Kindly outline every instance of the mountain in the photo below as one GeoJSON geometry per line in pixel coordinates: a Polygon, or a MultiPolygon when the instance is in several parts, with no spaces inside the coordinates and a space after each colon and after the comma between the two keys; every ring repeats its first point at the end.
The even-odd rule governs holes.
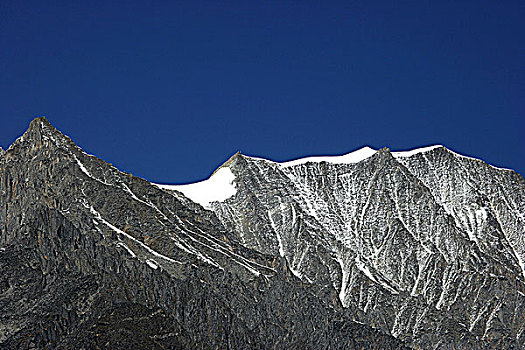
{"type": "Polygon", "coordinates": [[[284,163],[235,154],[206,181],[187,185],[160,185],[120,171],[111,165],[84,152],[43,118],[34,119],[26,133],[0,155],[0,348],[11,349],[515,349],[525,348],[525,179],[512,170],[499,169],[438,146],[403,152],[365,148],[343,156],[306,158],[284,163]]]}

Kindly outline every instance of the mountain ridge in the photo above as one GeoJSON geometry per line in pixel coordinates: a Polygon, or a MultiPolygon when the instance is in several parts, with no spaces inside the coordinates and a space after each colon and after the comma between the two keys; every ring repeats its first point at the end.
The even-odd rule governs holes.
{"type": "Polygon", "coordinates": [[[289,166],[237,153],[218,169],[227,168],[233,177],[226,178],[226,184],[235,188],[235,193],[219,201],[211,201],[206,208],[175,188],[163,188],[127,173],[83,151],[42,117],[32,121],[28,130],[0,155],[0,266],[7,271],[0,281],[0,344],[6,348],[67,348],[83,337],[81,349],[109,344],[114,348],[138,347],[209,348],[320,348],[522,348],[525,341],[525,286],[523,278],[525,182],[519,173],[503,171],[439,147],[398,158],[385,148],[356,163],[300,162],[289,166]],[[130,321],[137,334],[129,333],[130,321]],[[176,324],[176,330],[161,325],[176,324]],[[141,321],[151,320],[147,328],[141,321]]]}

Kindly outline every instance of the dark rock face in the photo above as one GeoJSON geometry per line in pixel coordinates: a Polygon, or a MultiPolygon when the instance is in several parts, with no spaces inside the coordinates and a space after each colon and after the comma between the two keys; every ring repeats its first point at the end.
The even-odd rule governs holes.
{"type": "Polygon", "coordinates": [[[295,165],[280,164],[237,154],[224,165],[234,176],[235,194],[222,201],[214,201],[207,210],[175,190],[165,189],[125,173],[84,152],[42,118],[36,118],[27,132],[6,151],[0,152],[0,348],[11,349],[487,349],[521,349],[525,343],[525,289],[523,263],[525,259],[525,181],[517,172],[498,169],[439,147],[406,156],[382,150],[357,163],[308,162],[295,165]]]}

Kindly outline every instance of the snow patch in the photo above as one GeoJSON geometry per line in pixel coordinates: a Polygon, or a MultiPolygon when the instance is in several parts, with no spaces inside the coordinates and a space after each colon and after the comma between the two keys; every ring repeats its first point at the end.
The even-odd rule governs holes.
{"type": "Polygon", "coordinates": [[[147,265],[154,269],[157,269],[158,267],[158,265],[153,260],[147,259],[146,262],[147,265]]]}
{"type": "Polygon", "coordinates": [[[342,273],[341,281],[341,285],[339,294],[339,298],[343,306],[344,307],[348,307],[348,303],[345,302],[346,292],[349,280],[349,275],[344,263],[343,259],[341,257],[337,257],[337,259],[336,259],[339,264],[341,268],[341,275],[342,273]]]}
{"type": "Polygon", "coordinates": [[[228,167],[222,167],[217,170],[209,179],[199,182],[181,185],[176,185],[154,184],[162,189],[175,190],[183,193],[187,197],[193,201],[200,204],[207,209],[211,209],[211,202],[222,202],[235,195],[237,191],[234,184],[235,176],[228,167]]]}

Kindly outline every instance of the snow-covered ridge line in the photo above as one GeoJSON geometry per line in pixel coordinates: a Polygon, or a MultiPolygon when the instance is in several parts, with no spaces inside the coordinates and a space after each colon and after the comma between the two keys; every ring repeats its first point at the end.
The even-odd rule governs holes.
{"type": "Polygon", "coordinates": [[[370,157],[378,151],[366,146],[357,150],[343,155],[337,156],[316,156],[301,158],[289,161],[284,162],[280,162],[279,164],[286,167],[298,165],[310,162],[327,162],[335,164],[346,164],[357,163],[370,157]]]}
{"type": "MultiPolygon", "coordinates": [[[[366,146],[359,149],[343,155],[311,156],[283,162],[278,162],[263,158],[248,156],[253,159],[262,160],[274,163],[286,167],[303,164],[311,162],[312,163],[325,162],[335,164],[351,164],[360,162],[370,157],[379,151],[371,148],[371,147],[366,146]]],[[[390,153],[395,157],[409,157],[419,153],[424,153],[443,146],[441,145],[432,145],[434,146],[423,147],[405,151],[395,151],[390,153]]]]}
{"type": "Polygon", "coordinates": [[[183,193],[187,197],[193,201],[200,204],[207,209],[211,209],[211,203],[216,201],[221,202],[235,195],[237,191],[234,184],[235,176],[229,168],[225,166],[223,166],[216,171],[212,176],[206,180],[189,184],[177,185],[153,184],[160,188],[171,190],[176,190],[183,193]]]}
{"type": "Polygon", "coordinates": [[[390,153],[396,158],[400,158],[409,157],[415,155],[419,153],[425,153],[434,149],[439,148],[443,148],[454,155],[463,158],[485,163],[491,167],[500,170],[511,171],[515,171],[512,169],[500,167],[495,166],[481,159],[469,156],[464,155],[450,149],[442,145],[433,145],[429,146],[405,151],[396,151],[390,153]]]}
{"type": "Polygon", "coordinates": [[[499,167],[493,165],[485,161],[484,160],[469,156],[464,155],[448,149],[448,151],[459,157],[467,159],[474,160],[479,162],[483,162],[495,169],[508,171],[512,171],[514,172],[515,170],[509,168],[499,167]]]}
{"type": "MultiPolygon", "coordinates": [[[[216,202],[222,202],[235,195],[237,191],[234,184],[235,176],[231,171],[228,166],[221,166],[209,179],[198,182],[179,185],[159,184],[151,183],[162,189],[175,190],[181,192],[187,197],[193,201],[202,205],[204,208],[211,209],[211,203],[216,202]]],[[[366,146],[344,155],[326,156],[311,156],[283,162],[277,162],[265,158],[250,156],[245,156],[251,159],[269,162],[284,167],[289,167],[309,163],[313,163],[326,162],[334,164],[351,164],[358,163],[372,156],[378,151],[366,146]]],[[[443,148],[459,157],[482,161],[482,160],[466,156],[453,151],[449,150],[443,145],[433,145],[404,151],[391,151],[392,156],[396,158],[407,158],[421,153],[425,153],[433,150],[437,148],[443,148]]],[[[512,169],[501,168],[488,164],[493,168],[512,171],[512,169]]]]}
{"type": "MultiPolygon", "coordinates": [[[[327,156],[318,156],[306,157],[284,162],[277,162],[262,158],[249,156],[250,158],[268,161],[285,167],[303,164],[309,162],[326,162],[334,164],[348,164],[357,163],[366,159],[375,154],[379,150],[375,150],[367,146],[366,146],[354,151],[343,155],[327,156]]],[[[402,151],[390,151],[393,157],[398,158],[407,158],[422,153],[428,152],[438,148],[444,148],[449,152],[459,157],[470,159],[487,163],[480,159],[464,155],[449,149],[443,145],[437,144],[435,145],[428,146],[402,151]]],[[[499,167],[486,163],[491,167],[497,169],[509,171],[515,171],[508,168],[499,167]]]]}
{"type": "Polygon", "coordinates": [[[405,151],[395,151],[390,153],[395,157],[409,157],[419,153],[424,153],[433,150],[433,149],[442,147],[445,148],[443,145],[433,145],[431,146],[423,147],[405,151]]]}

